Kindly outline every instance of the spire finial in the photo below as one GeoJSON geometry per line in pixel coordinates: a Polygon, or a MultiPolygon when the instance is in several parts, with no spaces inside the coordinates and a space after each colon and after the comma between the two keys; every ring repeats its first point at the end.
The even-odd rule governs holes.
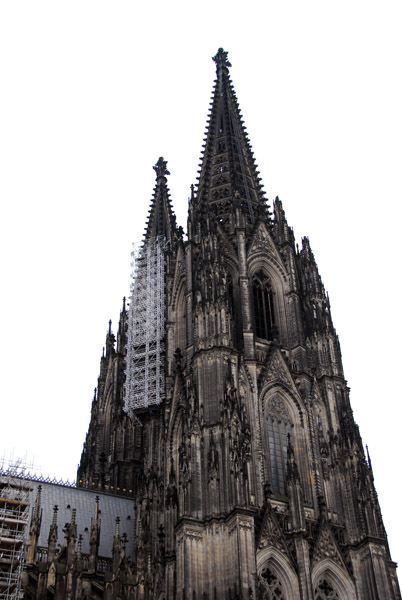
{"type": "Polygon", "coordinates": [[[94,518],[94,522],[98,523],[99,509],[99,496],[96,496],[95,499],[95,503],[94,518]]]}
{"type": "Polygon", "coordinates": [[[120,518],[118,515],[115,520],[115,538],[119,538],[120,534],[120,518]]]}
{"type": "Polygon", "coordinates": [[[366,448],[367,462],[369,469],[372,470],[372,467],[371,460],[369,452],[368,446],[366,443],[366,448]]]}
{"type": "Polygon", "coordinates": [[[219,48],[217,54],[212,58],[216,64],[217,73],[217,77],[219,82],[219,92],[220,96],[223,96],[223,73],[228,70],[228,67],[231,67],[231,63],[227,60],[228,52],[223,51],[223,48],[219,48]]]}
{"type": "Polygon", "coordinates": [[[153,167],[156,173],[157,177],[157,179],[161,178],[165,178],[167,175],[171,175],[167,168],[167,161],[164,160],[163,157],[160,157],[154,167],[153,167]]]}
{"type": "Polygon", "coordinates": [[[57,515],[58,509],[59,511],[58,505],[54,505],[53,510],[53,514],[52,525],[54,528],[57,524],[57,515]]]}
{"type": "Polygon", "coordinates": [[[33,510],[33,515],[35,518],[39,518],[40,513],[41,497],[42,486],[40,485],[39,484],[37,491],[37,492],[34,509],[33,510]]]}
{"type": "Polygon", "coordinates": [[[223,68],[223,67],[227,67],[228,68],[232,66],[228,59],[228,52],[224,51],[223,48],[219,48],[217,54],[213,57],[213,61],[216,63],[217,67],[217,73],[219,73],[219,70],[223,68]]]}

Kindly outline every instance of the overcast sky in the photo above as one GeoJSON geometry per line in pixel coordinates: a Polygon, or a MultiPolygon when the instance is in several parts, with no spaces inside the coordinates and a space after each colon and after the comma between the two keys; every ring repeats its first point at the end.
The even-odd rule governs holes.
{"type": "Polygon", "coordinates": [[[401,285],[400,246],[402,186],[401,2],[397,1],[237,2],[190,2],[18,1],[0,2],[0,84],[1,312],[2,318],[1,369],[0,458],[22,457],[43,474],[73,480],[89,421],[90,407],[109,318],[116,325],[123,298],[129,291],[131,243],[141,239],[154,184],[153,166],[161,155],[168,161],[170,191],[179,223],[186,229],[186,211],[190,185],[195,182],[215,70],[211,57],[223,45],[233,66],[231,74],[268,198],[280,197],[297,240],[307,234],[332,304],[332,316],[341,341],[345,374],[351,388],[351,403],[365,444],[369,445],[377,488],[394,561],[402,560],[400,499],[401,374],[401,285]]]}

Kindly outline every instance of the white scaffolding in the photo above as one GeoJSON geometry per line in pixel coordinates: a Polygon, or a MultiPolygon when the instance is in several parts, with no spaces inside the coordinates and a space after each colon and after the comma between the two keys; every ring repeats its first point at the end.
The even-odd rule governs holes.
{"type": "Polygon", "coordinates": [[[24,564],[25,552],[24,536],[28,525],[29,515],[29,487],[24,475],[24,468],[19,462],[5,469],[1,464],[0,469],[0,600],[7,600],[23,598],[23,592],[21,586],[21,576],[24,564]]]}
{"type": "Polygon", "coordinates": [[[132,260],[132,268],[131,301],[129,309],[125,393],[125,411],[131,412],[137,409],[159,404],[163,399],[165,391],[164,368],[165,306],[165,260],[166,240],[158,240],[152,241],[147,241],[140,245],[133,244],[132,260]]]}

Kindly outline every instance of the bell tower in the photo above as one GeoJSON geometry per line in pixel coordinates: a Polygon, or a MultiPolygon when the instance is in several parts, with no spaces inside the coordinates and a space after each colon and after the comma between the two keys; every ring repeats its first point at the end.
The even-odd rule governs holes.
{"type": "MultiPolygon", "coordinates": [[[[135,593],[135,599],[298,599],[302,600],[400,598],[395,566],[391,560],[369,460],[365,453],[349,400],[349,391],[343,372],[339,341],[332,321],[330,304],[308,237],[298,247],[278,197],[269,210],[230,76],[228,53],[220,48],[214,58],[216,72],[197,185],[190,190],[187,240],[174,218],[168,190],[166,161],[161,158],[155,167],[157,180],[144,239],[136,257],[130,306],[123,309],[120,360],[124,357],[125,373],[118,386],[120,421],[131,435],[124,466],[131,469],[136,506],[135,593]]],[[[86,450],[80,472],[91,478],[91,464],[100,478],[101,462],[86,450]]],[[[114,340],[106,354],[114,356],[114,340]]],[[[92,414],[98,415],[96,397],[92,414]]],[[[111,446],[118,456],[118,442],[111,446]]]]}

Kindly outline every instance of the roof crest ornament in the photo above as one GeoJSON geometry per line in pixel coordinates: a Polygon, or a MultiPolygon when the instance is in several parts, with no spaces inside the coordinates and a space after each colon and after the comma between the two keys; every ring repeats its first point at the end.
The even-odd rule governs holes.
{"type": "Polygon", "coordinates": [[[219,81],[219,88],[220,96],[224,95],[223,94],[223,77],[224,69],[228,70],[227,69],[232,66],[228,59],[228,52],[224,51],[223,48],[219,48],[217,54],[213,57],[213,61],[216,63],[217,72],[217,76],[219,81]]]}
{"type": "Polygon", "coordinates": [[[157,162],[153,168],[155,170],[157,177],[157,179],[167,177],[165,176],[170,175],[170,173],[167,168],[167,161],[164,160],[163,157],[160,157],[157,162]]]}

